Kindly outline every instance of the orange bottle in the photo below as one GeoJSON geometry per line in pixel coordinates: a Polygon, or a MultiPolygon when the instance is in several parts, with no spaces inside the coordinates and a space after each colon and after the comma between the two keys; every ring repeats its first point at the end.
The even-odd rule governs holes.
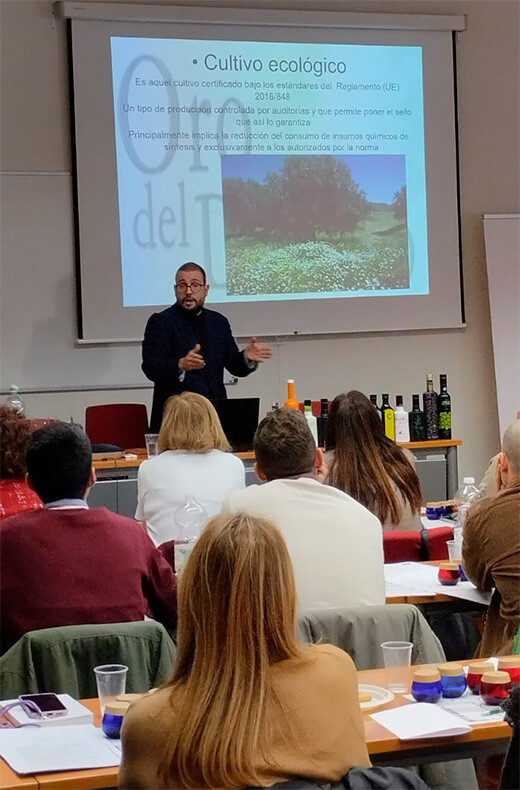
{"type": "Polygon", "coordinates": [[[290,379],[287,382],[288,392],[288,396],[285,402],[285,407],[299,409],[299,401],[295,398],[294,387],[294,380],[290,379]]]}

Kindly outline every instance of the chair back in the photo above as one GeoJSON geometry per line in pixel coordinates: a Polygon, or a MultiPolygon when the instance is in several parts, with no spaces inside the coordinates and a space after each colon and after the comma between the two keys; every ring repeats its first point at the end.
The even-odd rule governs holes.
{"type": "Polygon", "coordinates": [[[92,444],[103,443],[116,445],[124,449],[133,448],[141,448],[145,446],[145,434],[149,432],[149,425],[146,405],[135,403],[115,403],[111,404],[100,404],[87,407],[85,415],[85,430],[92,444]]]}
{"type": "Polygon", "coordinates": [[[449,553],[446,541],[453,539],[453,534],[454,530],[452,526],[441,526],[423,530],[423,535],[425,559],[432,560],[440,560],[449,559],[449,553]]]}
{"type": "Polygon", "coordinates": [[[394,563],[408,561],[421,561],[426,558],[423,553],[423,546],[420,530],[383,530],[383,546],[385,563],[394,563]]]}
{"type": "Polygon", "coordinates": [[[0,658],[0,686],[3,699],[16,697],[20,694],[46,692],[67,693],[77,699],[98,696],[93,668],[108,663],[119,663],[128,666],[127,692],[144,692],[166,680],[171,675],[175,651],[175,646],[163,625],[151,620],[124,623],[79,625],[50,628],[28,632],[0,658]]]}

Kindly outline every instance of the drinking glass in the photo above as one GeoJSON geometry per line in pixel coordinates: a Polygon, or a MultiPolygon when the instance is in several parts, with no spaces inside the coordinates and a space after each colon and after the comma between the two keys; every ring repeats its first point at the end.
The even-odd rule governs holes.
{"type": "Polygon", "coordinates": [[[411,654],[413,643],[402,641],[389,641],[381,644],[386,672],[388,690],[394,692],[405,692],[409,690],[410,684],[410,676],[409,669],[411,662],[411,654]]]}
{"type": "Polygon", "coordinates": [[[145,440],[146,444],[147,454],[149,458],[155,456],[159,454],[158,443],[158,434],[147,433],[149,434],[145,434],[145,440]]]}
{"type": "Polygon", "coordinates": [[[126,685],[126,678],[128,670],[127,666],[119,664],[109,664],[98,666],[94,668],[101,711],[103,717],[106,705],[114,703],[118,696],[125,693],[126,685]]]}

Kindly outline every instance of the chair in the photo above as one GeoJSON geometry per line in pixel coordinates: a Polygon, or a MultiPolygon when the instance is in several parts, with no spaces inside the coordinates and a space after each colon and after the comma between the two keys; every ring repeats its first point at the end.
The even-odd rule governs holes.
{"type": "Polygon", "coordinates": [[[422,534],[424,547],[425,559],[434,560],[442,560],[450,558],[446,541],[453,539],[453,526],[441,526],[428,529],[424,529],[422,534]]]}
{"type": "Polygon", "coordinates": [[[383,546],[385,563],[394,563],[406,561],[420,561],[427,558],[424,555],[424,545],[421,539],[421,531],[417,530],[383,530],[383,546]]]}
{"type": "MultiPolygon", "coordinates": [[[[438,639],[418,609],[410,604],[389,604],[385,605],[357,607],[346,609],[327,609],[301,613],[298,622],[298,633],[301,640],[307,643],[323,642],[333,644],[349,653],[358,670],[380,668],[383,664],[381,642],[395,640],[413,642],[412,664],[441,662],[445,660],[444,651],[438,639]]],[[[474,767],[471,760],[461,760],[451,762],[420,766],[420,773],[427,785],[436,790],[460,789],[471,790],[478,788],[474,767]]]]}
{"type": "Polygon", "coordinates": [[[128,666],[127,692],[144,692],[166,680],[171,674],[175,651],[175,646],[163,625],[151,620],[124,623],[79,625],[56,627],[28,632],[0,658],[0,686],[2,699],[14,698],[20,694],[46,692],[67,693],[76,698],[97,697],[97,691],[93,668],[98,665],[108,663],[120,663],[128,666]]]}
{"type": "Polygon", "coordinates": [[[145,434],[149,432],[149,425],[146,405],[135,403],[116,403],[87,406],[85,416],[85,430],[90,440],[94,444],[103,443],[116,445],[124,449],[133,448],[140,448],[145,446],[145,434]]]}

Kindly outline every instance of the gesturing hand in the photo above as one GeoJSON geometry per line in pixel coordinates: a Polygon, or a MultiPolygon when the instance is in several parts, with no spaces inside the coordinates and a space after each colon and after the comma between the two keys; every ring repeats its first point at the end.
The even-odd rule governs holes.
{"type": "Polygon", "coordinates": [[[258,362],[262,362],[268,359],[272,356],[272,349],[268,346],[260,343],[256,337],[253,337],[244,351],[246,358],[251,361],[258,362]]]}
{"type": "Polygon", "coordinates": [[[197,343],[185,356],[179,359],[179,369],[185,371],[201,369],[205,367],[205,361],[203,357],[200,353],[201,346],[197,343]]]}

